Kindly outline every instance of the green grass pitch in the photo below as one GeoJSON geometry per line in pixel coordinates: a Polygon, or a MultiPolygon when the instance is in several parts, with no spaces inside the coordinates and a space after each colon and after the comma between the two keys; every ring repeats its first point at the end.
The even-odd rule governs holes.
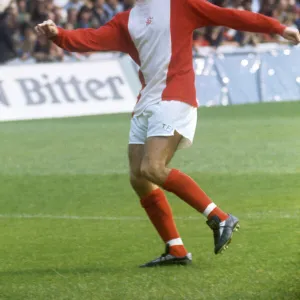
{"type": "Polygon", "coordinates": [[[228,250],[222,256],[213,255],[213,239],[203,217],[172,195],[168,195],[177,219],[177,224],[188,250],[193,253],[193,265],[186,267],[175,267],[152,269],[138,269],[138,265],[159,255],[164,251],[164,247],[141,208],[138,200],[128,184],[127,142],[130,115],[116,115],[50,120],[0,123],[0,299],[27,300],[54,300],[70,299],[74,300],[107,299],[125,300],[236,299],[300,299],[300,113],[300,102],[199,109],[198,128],[193,148],[178,152],[171,165],[189,173],[213,199],[223,209],[240,217],[241,231],[236,234],[228,250]]]}

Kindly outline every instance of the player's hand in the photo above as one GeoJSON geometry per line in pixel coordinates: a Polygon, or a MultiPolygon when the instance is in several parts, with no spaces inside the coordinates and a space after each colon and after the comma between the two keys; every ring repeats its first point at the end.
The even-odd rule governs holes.
{"type": "Polygon", "coordinates": [[[298,29],[291,27],[287,27],[284,31],[282,35],[286,40],[290,41],[294,44],[296,45],[300,43],[300,34],[298,29]]]}
{"type": "Polygon", "coordinates": [[[49,39],[54,37],[58,35],[58,29],[55,23],[51,20],[47,20],[42,23],[38,24],[35,28],[36,33],[40,36],[44,36],[48,38],[49,39]]]}

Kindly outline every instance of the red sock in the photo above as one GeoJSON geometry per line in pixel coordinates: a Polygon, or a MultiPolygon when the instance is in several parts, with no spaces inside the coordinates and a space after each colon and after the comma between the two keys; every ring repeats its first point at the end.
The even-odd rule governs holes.
{"type": "Polygon", "coordinates": [[[197,210],[202,213],[209,218],[215,215],[219,217],[222,222],[228,218],[228,214],[225,213],[214,204],[211,200],[205,193],[197,184],[194,180],[185,174],[176,169],[172,169],[163,187],[168,191],[173,193],[197,210]]]}
{"type": "Polygon", "coordinates": [[[141,204],[144,208],[149,218],[155,227],[164,242],[169,244],[170,248],[170,254],[177,256],[186,256],[187,252],[181,240],[174,221],[171,208],[168,202],[164,193],[161,189],[157,189],[152,191],[149,195],[141,200],[141,204]]]}

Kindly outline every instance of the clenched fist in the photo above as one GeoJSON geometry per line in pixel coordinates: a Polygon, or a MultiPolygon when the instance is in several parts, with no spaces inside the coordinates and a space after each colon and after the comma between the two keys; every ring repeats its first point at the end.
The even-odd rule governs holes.
{"type": "Polygon", "coordinates": [[[58,29],[55,23],[51,20],[47,20],[42,23],[38,24],[35,28],[35,30],[39,36],[44,36],[48,38],[49,39],[54,37],[58,35],[58,29]]]}
{"type": "Polygon", "coordinates": [[[300,34],[298,29],[291,27],[287,27],[284,31],[282,35],[286,40],[290,41],[294,44],[296,45],[300,43],[300,34]]]}

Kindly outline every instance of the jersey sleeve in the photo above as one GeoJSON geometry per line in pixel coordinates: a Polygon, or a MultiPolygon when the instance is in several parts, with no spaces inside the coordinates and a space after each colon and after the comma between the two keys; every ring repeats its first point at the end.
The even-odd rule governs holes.
{"type": "Polygon", "coordinates": [[[223,8],[212,4],[205,0],[186,0],[191,22],[193,21],[194,29],[205,26],[224,26],[241,31],[245,31],[261,33],[276,34],[282,34],[286,27],[278,21],[274,19],[260,14],[242,10],[223,8]]]}
{"type": "Polygon", "coordinates": [[[122,25],[122,12],[121,14],[116,15],[113,19],[98,29],[90,29],[92,28],[85,29],[67,30],[60,28],[58,35],[54,38],[52,40],[54,43],[65,50],[72,52],[82,52],[105,51],[118,51],[127,53],[127,47],[126,34],[123,33],[125,29],[122,25]]]}

